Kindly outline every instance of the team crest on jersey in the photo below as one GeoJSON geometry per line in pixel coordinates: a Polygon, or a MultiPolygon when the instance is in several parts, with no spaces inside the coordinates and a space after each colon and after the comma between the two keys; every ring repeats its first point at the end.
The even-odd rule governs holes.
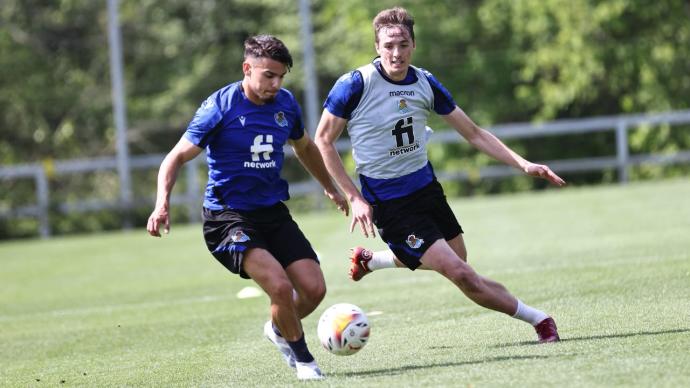
{"type": "Polygon", "coordinates": [[[231,237],[233,243],[244,242],[249,241],[250,239],[243,231],[239,230],[240,231],[236,231],[231,237]]]}
{"type": "Polygon", "coordinates": [[[414,234],[412,234],[407,237],[406,243],[413,249],[416,249],[420,247],[424,242],[425,241],[421,238],[417,238],[414,234]]]}
{"type": "Polygon", "coordinates": [[[400,99],[398,102],[398,109],[399,113],[408,113],[410,110],[405,99],[400,99]]]}
{"type": "Polygon", "coordinates": [[[275,122],[281,127],[286,127],[288,124],[288,122],[285,116],[284,112],[280,111],[274,115],[275,122]]]}

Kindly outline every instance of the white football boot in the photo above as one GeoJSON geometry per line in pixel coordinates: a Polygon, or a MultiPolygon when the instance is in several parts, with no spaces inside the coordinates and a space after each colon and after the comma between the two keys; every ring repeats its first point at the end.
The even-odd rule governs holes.
{"type": "Polygon", "coordinates": [[[296,362],[297,379],[301,380],[320,380],[325,378],[324,374],[321,371],[315,360],[308,363],[296,362]]]}
{"type": "MultiPolygon", "coordinates": [[[[265,323],[264,328],[264,336],[277,347],[289,367],[294,368],[296,367],[296,363],[294,355],[286,340],[282,337],[279,336],[274,332],[273,327],[271,320],[270,320],[265,323]]],[[[298,374],[299,376],[299,369],[298,374]]]]}

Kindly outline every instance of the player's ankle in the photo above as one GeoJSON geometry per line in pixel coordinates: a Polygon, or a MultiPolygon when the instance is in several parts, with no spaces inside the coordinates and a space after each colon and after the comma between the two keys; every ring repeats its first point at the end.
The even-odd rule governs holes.
{"type": "Polygon", "coordinates": [[[395,256],[393,252],[389,250],[385,250],[383,251],[373,252],[371,260],[367,264],[369,270],[374,271],[379,269],[390,268],[396,268],[395,260],[395,256]]]}
{"type": "Polygon", "coordinates": [[[309,363],[315,361],[313,356],[308,349],[305,340],[303,333],[302,336],[296,341],[287,341],[288,344],[293,352],[296,361],[303,363],[309,363]]]}

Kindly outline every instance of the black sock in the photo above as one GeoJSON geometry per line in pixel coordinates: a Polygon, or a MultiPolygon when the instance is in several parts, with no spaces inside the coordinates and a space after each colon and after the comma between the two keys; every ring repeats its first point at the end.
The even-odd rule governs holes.
{"type": "Polygon", "coordinates": [[[296,361],[306,363],[314,361],[314,358],[308,349],[304,337],[303,333],[299,340],[295,341],[287,341],[290,347],[295,355],[296,361]]]}

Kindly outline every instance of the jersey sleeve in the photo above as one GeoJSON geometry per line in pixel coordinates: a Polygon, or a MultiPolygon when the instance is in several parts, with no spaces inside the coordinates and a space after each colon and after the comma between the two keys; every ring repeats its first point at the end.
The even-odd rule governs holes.
{"type": "Polygon", "coordinates": [[[342,76],[337,80],[324,103],[324,108],[335,116],[349,120],[352,113],[359,103],[363,92],[363,81],[361,72],[355,70],[342,76]]]}
{"type": "Polygon", "coordinates": [[[197,110],[186,131],[183,136],[195,145],[201,148],[205,148],[216,129],[218,124],[222,119],[223,115],[219,106],[219,93],[214,93],[203,102],[197,110]]]}
{"type": "Polygon", "coordinates": [[[436,113],[440,115],[446,115],[450,113],[455,109],[456,105],[455,101],[450,93],[429,71],[422,69],[423,74],[425,75],[431,85],[434,96],[434,106],[433,108],[436,113]]]}
{"type": "Polygon", "coordinates": [[[292,100],[294,105],[295,115],[295,121],[294,125],[290,131],[289,138],[293,140],[297,140],[301,139],[304,135],[304,123],[301,109],[299,104],[292,95],[292,100]]]}

